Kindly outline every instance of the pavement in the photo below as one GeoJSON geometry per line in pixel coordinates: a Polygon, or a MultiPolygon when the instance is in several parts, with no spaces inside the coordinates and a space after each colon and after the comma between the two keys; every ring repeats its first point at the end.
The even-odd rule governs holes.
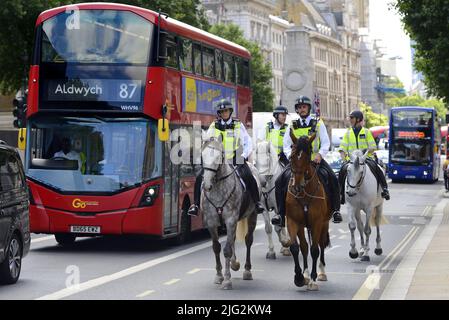
{"type": "Polygon", "coordinates": [[[449,193],[445,192],[440,192],[442,199],[431,214],[432,218],[412,247],[396,269],[388,285],[382,294],[381,299],[392,300],[445,300],[449,299],[449,249],[448,245],[449,237],[449,193]]]}

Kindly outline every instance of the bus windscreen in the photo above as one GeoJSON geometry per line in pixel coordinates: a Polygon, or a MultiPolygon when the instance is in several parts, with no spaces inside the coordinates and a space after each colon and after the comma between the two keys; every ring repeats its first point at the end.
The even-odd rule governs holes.
{"type": "Polygon", "coordinates": [[[128,64],[149,64],[150,42],[153,29],[151,23],[143,18],[131,12],[112,10],[81,10],[74,14],[70,12],[63,12],[43,23],[42,32],[41,61],[45,63],[86,63],[107,64],[111,63],[128,64]]]}

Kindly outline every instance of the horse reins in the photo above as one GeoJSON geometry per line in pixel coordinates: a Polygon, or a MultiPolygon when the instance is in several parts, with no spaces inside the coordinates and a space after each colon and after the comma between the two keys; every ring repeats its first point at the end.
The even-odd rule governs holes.
{"type": "MultiPolygon", "coordinates": [[[[205,191],[203,187],[205,197],[208,201],[216,210],[217,214],[221,216],[223,209],[230,199],[235,191],[237,183],[235,178],[234,180],[234,184],[233,188],[228,197],[225,201],[221,206],[216,206],[208,196],[206,190],[205,191]]],[[[231,172],[225,176],[219,178],[215,178],[216,182],[224,181],[226,179],[235,173],[237,169],[236,165],[231,172]]],[[[204,170],[213,172],[217,174],[219,170],[206,167],[202,166],[204,170]]],[[[207,147],[217,151],[223,151],[209,146],[207,147]]]]}
{"type": "MultiPolygon", "coordinates": [[[[362,167],[363,165],[363,171],[361,176],[359,180],[355,186],[353,186],[349,183],[349,179],[346,179],[346,182],[349,187],[355,189],[360,189],[361,186],[363,182],[366,172],[366,165],[364,162],[363,164],[359,163],[362,167]]],[[[352,164],[353,164],[353,162],[349,162],[352,164]]]]}

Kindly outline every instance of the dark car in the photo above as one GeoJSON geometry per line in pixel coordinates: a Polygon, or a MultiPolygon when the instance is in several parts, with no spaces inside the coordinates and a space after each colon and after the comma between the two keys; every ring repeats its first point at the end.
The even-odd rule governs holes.
{"type": "Polygon", "coordinates": [[[324,158],[326,161],[330,166],[336,175],[338,176],[340,170],[343,164],[343,160],[342,160],[339,152],[335,151],[331,151],[327,153],[327,154],[324,158]]]}
{"type": "Polygon", "coordinates": [[[0,284],[13,284],[19,279],[23,257],[29,252],[30,244],[29,211],[29,198],[28,189],[25,178],[23,166],[18,153],[14,148],[7,146],[4,142],[0,141],[0,284]]]}

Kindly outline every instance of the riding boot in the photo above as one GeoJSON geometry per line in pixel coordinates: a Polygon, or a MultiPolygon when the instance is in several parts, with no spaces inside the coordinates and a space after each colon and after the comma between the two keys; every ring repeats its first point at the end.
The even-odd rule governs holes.
{"type": "Polygon", "coordinates": [[[288,184],[290,179],[291,173],[290,165],[287,166],[279,177],[275,180],[275,192],[276,202],[278,210],[277,214],[272,217],[271,223],[276,226],[285,227],[285,217],[286,213],[285,202],[288,189],[288,184]]]}
{"type": "Polygon", "coordinates": [[[332,169],[326,161],[323,159],[317,169],[322,183],[324,184],[326,193],[330,199],[331,207],[333,222],[338,223],[342,222],[342,217],[340,213],[340,191],[339,182],[335,174],[332,169]]]}
{"type": "Polygon", "coordinates": [[[260,201],[260,195],[257,183],[253,175],[251,170],[246,162],[242,165],[242,177],[253,200],[255,204],[257,213],[263,213],[265,209],[261,202],[260,201]]]}
{"type": "Polygon", "coordinates": [[[340,191],[340,198],[341,196],[340,202],[341,204],[345,204],[345,182],[347,174],[348,162],[345,162],[342,166],[339,172],[338,178],[340,191]]]}
{"type": "Polygon", "coordinates": [[[381,195],[384,199],[389,200],[390,198],[388,187],[384,173],[374,160],[370,159],[366,159],[366,161],[372,172],[375,176],[377,181],[381,186],[382,190],[381,195]]]}
{"type": "Polygon", "coordinates": [[[195,182],[194,189],[194,204],[191,205],[188,211],[188,215],[194,216],[198,216],[199,212],[200,199],[201,195],[201,187],[203,179],[203,172],[201,172],[197,177],[195,182]]]}

